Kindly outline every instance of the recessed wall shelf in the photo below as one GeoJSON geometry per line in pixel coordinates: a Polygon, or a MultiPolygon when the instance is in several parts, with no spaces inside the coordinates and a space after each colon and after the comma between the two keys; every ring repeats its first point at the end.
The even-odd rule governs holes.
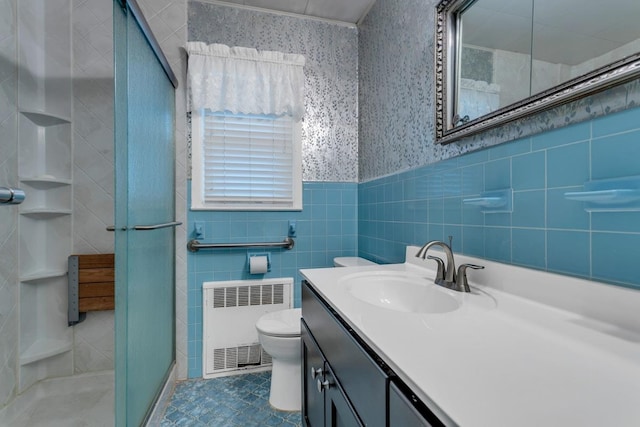
{"type": "Polygon", "coordinates": [[[73,211],[70,209],[53,209],[45,207],[40,208],[33,208],[20,211],[20,215],[30,216],[35,217],[53,217],[66,215],[70,215],[73,211]]]}
{"type": "Polygon", "coordinates": [[[26,274],[20,277],[20,281],[25,283],[36,282],[64,276],[68,273],[64,270],[44,270],[42,271],[35,272],[28,274],[26,274]]]}
{"type": "Polygon", "coordinates": [[[34,342],[29,348],[20,355],[20,365],[26,365],[55,356],[66,352],[72,350],[72,343],[68,341],[51,339],[43,339],[34,342]]]}
{"type": "Polygon", "coordinates": [[[51,175],[47,176],[27,177],[21,177],[20,180],[21,182],[30,184],[46,186],[60,186],[71,185],[72,181],[69,179],[59,179],[51,175]]]}
{"type": "Polygon", "coordinates": [[[19,112],[17,119],[18,141],[18,174],[27,198],[18,210],[19,256],[19,336],[17,392],[21,393],[37,382],[46,378],[66,376],[73,374],[73,330],[67,326],[67,299],[66,260],[72,249],[73,191],[72,120],[73,116],[71,18],[72,0],[20,0],[16,11],[17,33],[17,54],[20,71],[18,76],[17,97],[19,112]]]}
{"type": "Polygon", "coordinates": [[[63,209],[57,210],[45,208],[33,208],[35,209],[24,210],[20,212],[21,215],[30,216],[30,217],[42,219],[56,217],[58,216],[71,215],[72,211],[68,209],[63,209]]]}
{"type": "Polygon", "coordinates": [[[485,213],[504,213],[512,211],[512,188],[507,189],[495,190],[481,193],[480,197],[463,199],[462,203],[470,205],[477,206],[485,213]]]}
{"type": "Polygon", "coordinates": [[[567,192],[564,194],[566,199],[585,203],[584,210],[591,212],[637,211],[640,211],[640,176],[633,176],[629,177],[624,177],[590,181],[585,183],[584,186],[585,191],[573,192],[567,192]]]}
{"type": "Polygon", "coordinates": [[[26,117],[38,126],[45,127],[71,123],[71,119],[52,114],[44,113],[46,112],[26,111],[21,111],[21,114],[26,117]]]}

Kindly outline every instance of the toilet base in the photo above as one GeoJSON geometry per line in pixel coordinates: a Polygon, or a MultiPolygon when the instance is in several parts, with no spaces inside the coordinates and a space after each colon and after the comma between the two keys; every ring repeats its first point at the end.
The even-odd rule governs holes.
{"type": "Polygon", "coordinates": [[[284,411],[301,411],[301,366],[299,362],[283,362],[273,359],[271,379],[269,403],[276,409],[284,411]]]}

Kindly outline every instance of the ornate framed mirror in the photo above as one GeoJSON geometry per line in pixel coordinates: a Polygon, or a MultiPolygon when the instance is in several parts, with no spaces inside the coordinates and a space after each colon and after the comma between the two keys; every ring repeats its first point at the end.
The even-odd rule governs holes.
{"type": "Polygon", "coordinates": [[[597,0],[444,0],[437,5],[436,41],[436,144],[446,144],[595,93],[640,77],[640,0],[613,0],[609,3],[597,0]]]}

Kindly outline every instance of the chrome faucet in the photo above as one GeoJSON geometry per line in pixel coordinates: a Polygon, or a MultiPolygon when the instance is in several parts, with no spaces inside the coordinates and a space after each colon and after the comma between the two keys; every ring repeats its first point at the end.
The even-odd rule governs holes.
{"type": "Polygon", "coordinates": [[[439,285],[460,292],[471,292],[470,288],[468,284],[466,273],[466,268],[479,269],[483,269],[483,266],[472,264],[464,264],[459,267],[457,275],[455,265],[454,256],[450,246],[443,242],[434,240],[428,242],[419,250],[415,256],[424,259],[424,258],[435,260],[438,264],[438,269],[434,282],[439,285]],[[434,246],[440,246],[444,250],[446,257],[446,268],[443,260],[434,256],[427,256],[428,250],[434,246]]]}

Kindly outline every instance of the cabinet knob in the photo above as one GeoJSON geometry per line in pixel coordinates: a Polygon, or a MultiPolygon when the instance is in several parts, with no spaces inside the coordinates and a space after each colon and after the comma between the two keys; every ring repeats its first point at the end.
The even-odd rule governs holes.
{"type": "Polygon", "coordinates": [[[317,368],[311,367],[311,377],[313,378],[317,378],[315,377],[323,374],[323,369],[321,368],[317,368]]]}
{"type": "Polygon", "coordinates": [[[331,386],[331,384],[329,380],[326,380],[322,381],[321,379],[317,379],[317,388],[319,392],[323,392],[325,390],[330,388],[331,386]]]}

